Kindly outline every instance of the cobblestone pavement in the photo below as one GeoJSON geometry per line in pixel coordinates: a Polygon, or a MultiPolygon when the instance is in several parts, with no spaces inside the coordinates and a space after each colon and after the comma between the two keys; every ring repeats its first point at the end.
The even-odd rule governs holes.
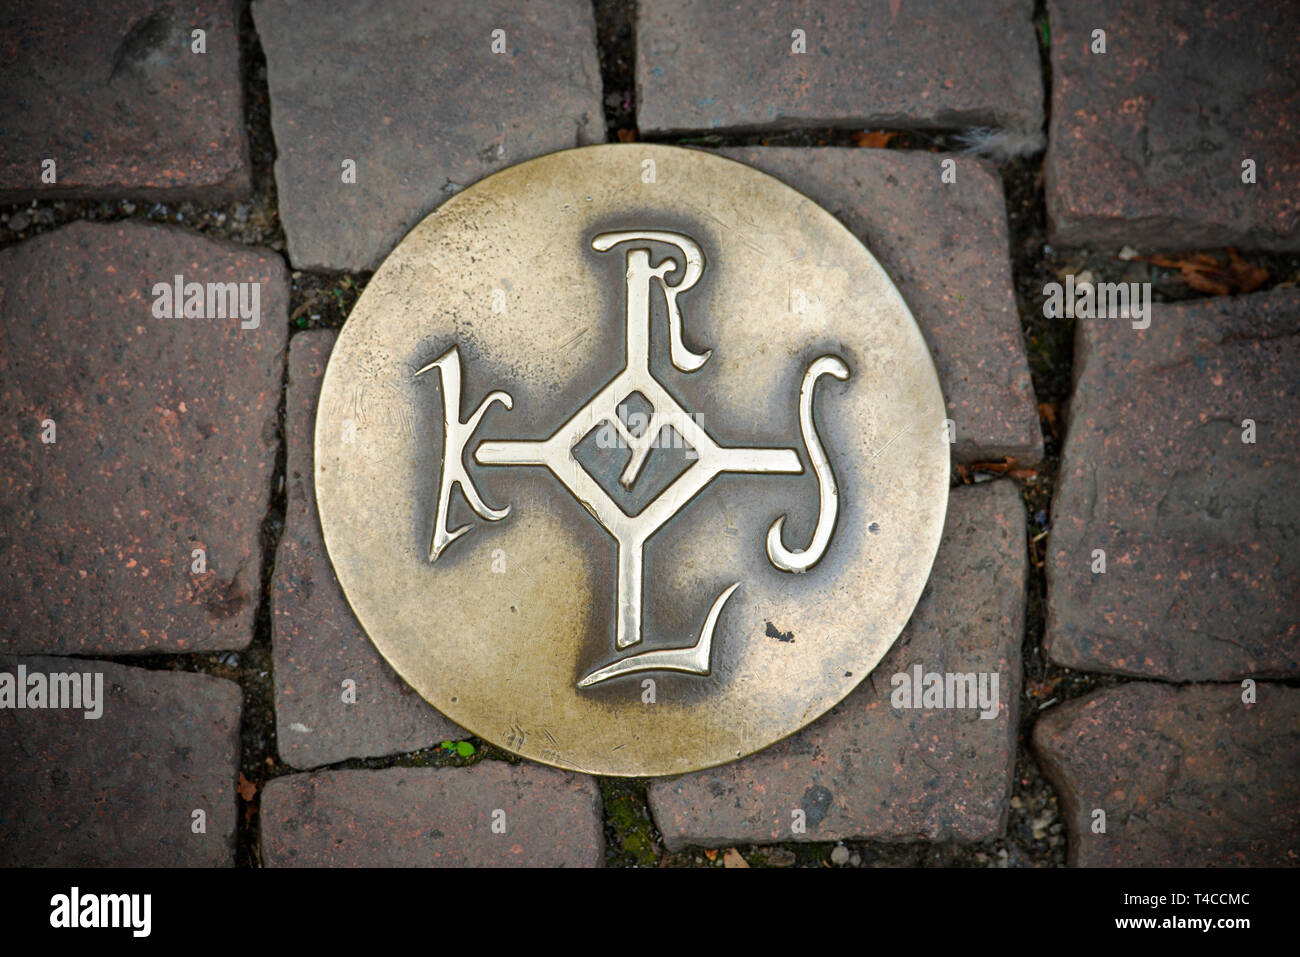
{"type": "Polygon", "coordinates": [[[303,11],[289,0],[52,2],[0,12],[0,430],[0,864],[223,866],[498,865],[722,866],[741,857],[756,866],[1296,865],[1300,845],[1300,519],[1293,490],[1300,438],[1300,205],[1298,8],[1259,0],[1064,0],[729,2],[342,0],[303,11]],[[953,425],[953,486],[944,540],[916,614],[884,661],[844,702],[796,735],[742,761],[673,780],[601,780],[520,762],[454,726],[402,683],[353,620],[324,550],[311,486],[314,406],[334,337],[373,270],[409,228],[450,195],[497,169],[559,148],[636,139],[719,150],[781,178],[834,213],[880,260],[906,299],[933,353],[953,425]],[[923,688],[948,673],[972,676],[970,708],[928,708],[923,688]],[[232,291],[220,319],[188,312],[192,284],[232,291]]]}

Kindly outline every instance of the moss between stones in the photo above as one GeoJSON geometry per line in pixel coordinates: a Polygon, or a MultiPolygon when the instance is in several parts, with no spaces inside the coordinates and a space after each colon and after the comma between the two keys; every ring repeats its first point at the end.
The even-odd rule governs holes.
{"type": "Polygon", "coordinates": [[[599,783],[605,815],[606,861],[607,866],[630,866],[655,867],[665,852],[648,810],[646,781],[636,779],[599,778],[599,783]]]}

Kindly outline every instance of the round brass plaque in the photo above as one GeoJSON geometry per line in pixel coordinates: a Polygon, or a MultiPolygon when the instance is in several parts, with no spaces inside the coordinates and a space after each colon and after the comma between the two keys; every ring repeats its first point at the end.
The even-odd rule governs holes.
{"type": "Polygon", "coordinates": [[[810,199],[753,168],[706,152],[643,144],[593,146],[548,155],[496,173],[454,196],[412,230],[375,274],[338,337],[323,383],[315,436],[315,477],[322,529],[338,579],[361,624],[395,670],[430,703],[475,735],[530,759],[585,773],[632,776],[675,774],[735,760],[797,731],[840,701],[875,667],[909,618],[927,579],[943,526],[950,477],[944,406],[931,357],[907,306],[877,261],[848,230],[810,199]]]}

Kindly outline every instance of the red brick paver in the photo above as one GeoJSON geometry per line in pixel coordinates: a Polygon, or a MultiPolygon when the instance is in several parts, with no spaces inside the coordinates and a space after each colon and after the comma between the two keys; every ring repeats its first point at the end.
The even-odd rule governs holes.
{"type": "Polygon", "coordinates": [[[1069,833],[1070,863],[1082,866],[1296,866],[1300,854],[1300,690],[1264,682],[1257,685],[1255,704],[1244,703],[1241,685],[1176,687],[1138,681],[1094,694],[1046,712],[1034,729],[1033,743],[1060,795],[1069,833]]]}
{"type": "Polygon", "coordinates": [[[1300,292],[1279,290],[1250,296],[1153,306],[1149,329],[1135,329],[1129,319],[1079,319],[1077,327],[1076,384],[1048,538],[1048,615],[1045,648],[1052,660],[1072,668],[1182,681],[1300,674],[1300,509],[1294,489],[1300,462],[1300,355],[1293,342],[1300,325],[1300,292]]]}
{"type": "Polygon", "coordinates": [[[604,844],[599,795],[593,779],[530,764],[515,766],[488,760],[468,768],[404,768],[323,772],[278,778],[265,787],[261,808],[263,861],[267,866],[436,867],[474,866],[593,867],[603,863],[604,844]]]}
{"type": "Polygon", "coordinates": [[[79,708],[0,708],[0,866],[121,867],[232,866],[234,857],[241,692],[235,683],[206,675],[146,670],[92,660],[48,657],[0,658],[0,673],[27,677],[30,704],[37,682],[33,676],[80,674],[86,688],[101,687],[95,709],[79,708]]]}
{"type": "MultiPolygon", "coordinates": [[[[0,651],[62,653],[177,652],[245,647],[250,641],[260,588],[262,520],[268,509],[287,328],[287,283],[281,258],[264,250],[228,245],[176,229],[127,222],[114,224],[77,223],[0,251],[0,326],[7,344],[0,351],[0,406],[7,412],[0,433],[0,528],[0,651]],[[179,275],[189,283],[256,283],[260,319],[207,318],[155,316],[155,285],[171,287],[179,275]]],[[[245,286],[251,308],[254,286],[245,286]]]]}
{"type": "Polygon", "coordinates": [[[960,4],[931,0],[864,0],[811,4],[793,0],[700,3],[689,0],[643,0],[638,4],[637,51],[638,124],[644,132],[662,133],[720,129],[739,130],[824,126],[949,127],[990,125],[1024,131],[1039,131],[1043,121],[1043,95],[1031,0],[981,0],[960,4]],[[805,53],[793,52],[802,38],[805,53]]]}
{"type": "Polygon", "coordinates": [[[342,0],[314,7],[309,17],[287,0],[256,0],[252,11],[267,59],[272,121],[278,154],[275,174],[290,259],[301,269],[373,269],[412,226],[447,197],[489,173],[537,155],[604,140],[601,88],[592,9],[587,0],[537,0],[525,5],[498,2],[469,4],[448,0],[342,0]],[[355,183],[344,182],[343,160],[355,160],[355,183]]]}
{"type": "Polygon", "coordinates": [[[139,0],[87,3],[76,0],[47,0],[38,4],[6,3],[0,10],[0,179],[0,202],[41,197],[180,199],[223,200],[250,192],[235,4],[232,0],[186,0],[180,3],[139,0]],[[203,30],[204,53],[194,52],[194,30],[203,30]]]}
{"type": "Polygon", "coordinates": [[[1045,170],[1047,208],[1052,241],[1062,245],[1103,244],[1172,249],[1239,245],[1264,249],[1300,249],[1300,209],[1296,189],[1300,162],[1300,5],[1262,0],[1170,0],[1158,4],[1135,0],[1049,0],[1052,73],[1052,110],[1045,170]],[[1243,160],[1254,160],[1254,184],[1243,183],[1243,160]],[[1105,32],[1106,53],[1092,53],[1097,29],[1105,32]]]}

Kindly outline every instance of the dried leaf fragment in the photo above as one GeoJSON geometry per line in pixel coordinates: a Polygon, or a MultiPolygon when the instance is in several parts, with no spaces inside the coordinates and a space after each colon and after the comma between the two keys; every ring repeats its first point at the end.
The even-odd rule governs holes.
{"type": "Polygon", "coordinates": [[[898,134],[897,132],[875,131],[860,131],[854,133],[852,137],[854,144],[859,147],[870,148],[885,148],[898,134]]]}
{"type": "Polygon", "coordinates": [[[723,860],[724,868],[743,868],[748,869],[750,866],[736,848],[729,848],[725,850],[723,860]]]}

